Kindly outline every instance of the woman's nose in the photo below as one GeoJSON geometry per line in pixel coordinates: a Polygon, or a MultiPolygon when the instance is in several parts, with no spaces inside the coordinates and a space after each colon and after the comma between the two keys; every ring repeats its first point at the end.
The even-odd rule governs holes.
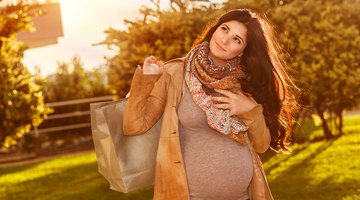
{"type": "Polygon", "coordinates": [[[227,44],[228,40],[228,36],[227,38],[226,36],[221,39],[221,40],[223,44],[227,44]]]}

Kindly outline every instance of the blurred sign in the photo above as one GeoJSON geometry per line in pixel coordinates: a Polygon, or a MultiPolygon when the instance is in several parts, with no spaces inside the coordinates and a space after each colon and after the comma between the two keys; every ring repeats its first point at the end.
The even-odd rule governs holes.
{"type": "Polygon", "coordinates": [[[22,31],[18,33],[17,38],[27,44],[31,48],[40,47],[48,45],[56,44],[59,37],[63,36],[62,22],[61,20],[60,3],[45,3],[41,5],[44,12],[42,15],[33,17],[32,19],[35,30],[34,32],[22,31]]]}

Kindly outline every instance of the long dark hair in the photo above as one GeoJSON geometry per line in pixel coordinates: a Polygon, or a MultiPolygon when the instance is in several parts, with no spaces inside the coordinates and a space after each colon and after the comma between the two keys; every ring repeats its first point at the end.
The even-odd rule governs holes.
{"type": "Polygon", "coordinates": [[[195,41],[194,46],[204,41],[210,41],[213,34],[220,25],[228,21],[235,20],[244,24],[247,29],[247,45],[242,55],[243,69],[247,76],[244,79],[240,80],[242,89],[246,94],[250,94],[255,100],[263,106],[263,112],[266,122],[271,134],[271,148],[276,151],[288,151],[287,145],[289,144],[288,137],[291,131],[292,119],[292,114],[297,106],[295,94],[297,89],[286,71],[286,65],[280,57],[280,48],[273,35],[272,29],[265,16],[260,16],[246,9],[233,10],[228,12],[209,24],[200,37],[195,41]]]}

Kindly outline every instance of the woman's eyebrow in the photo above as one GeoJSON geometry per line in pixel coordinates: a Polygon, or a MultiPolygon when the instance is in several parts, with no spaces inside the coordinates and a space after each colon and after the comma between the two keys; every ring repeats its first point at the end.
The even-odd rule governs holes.
{"type": "MultiPolygon", "coordinates": [[[[234,35],[237,37],[244,43],[244,39],[238,35],[236,34],[234,35]]],[[[223,25],[230,31],[231,30],[228,25],[224,23],[223,25]]]]}

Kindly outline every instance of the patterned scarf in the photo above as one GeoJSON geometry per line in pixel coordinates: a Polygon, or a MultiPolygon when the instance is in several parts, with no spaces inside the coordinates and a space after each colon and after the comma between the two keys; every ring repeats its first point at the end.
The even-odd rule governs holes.
{"type": "Polygon", "coordinates": [[[217,66],[209,59],[209,43],[206,41],[194,47],[188,54],[185,60],[185,80],[195,103],[203,110],[205,111],[207,117],[207,121],[210,127],[227,136],[239,142],[244,143],[237,136],[238,133],[246,131],[248,128],[243,122],[230,115],[229,110],[219,109],[213,106],[211,102],[211,96],[221,96],[213,90],[215,89],[221,89],[228,90],[232,92],[238,92],[240,89],[240,85],[239,78],[244,77],[244,74],[241,68],[241,61],[239,57],[233,59],[228,61],[226,66],[217,66]]]}

